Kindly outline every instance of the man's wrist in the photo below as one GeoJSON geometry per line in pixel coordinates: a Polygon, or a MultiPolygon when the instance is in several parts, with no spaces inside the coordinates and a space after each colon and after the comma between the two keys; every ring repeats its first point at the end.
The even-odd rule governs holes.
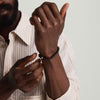
{"type": "Polygon", "coordinates": [[[52,48],[47,50],[45,50],[42,54],[41,51],[39,55],[46,58],[49,58],[54,55],[58,48],[59,47],[54,47],[56,48],[52,48]]]}
{"type": "Polygon", "coordinates": [[[9,79],[9,75],[7,74],[6,74],[3,79],[3,83],[6,84],[10,90],[11,89],[13,91],[17,90],[16,89],[16,88],[12,83],[11,81],[10,83],[11,79],[9,79]],[[7,84],[8,84],[9,85],[7,85],[7,84]]]}
{"type": "Polygon", "coordinates": [[[0,100],[7,100],[10,96],[15,90],[15,89],[9,82],[8,76],[6,74],[0,81],[0,100]]]}
{"type": "Polygon", "coordinates": [[[49,60],[56,56],[57,55],[59,51],[59,47],[58,46],[56,50],[53,54],[52,52],[52,55],[46,56],[42,56],[44,55],[39,54],[39,57],[44,60],[49,60]]]}

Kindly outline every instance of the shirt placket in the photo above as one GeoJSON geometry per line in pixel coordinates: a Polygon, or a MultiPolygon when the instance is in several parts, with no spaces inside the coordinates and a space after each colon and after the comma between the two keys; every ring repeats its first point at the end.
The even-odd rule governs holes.
{"type": "MultiPolygon", "coordinates": [[[[9,35],[9,39],[10,41],[7,49],[5,55],[4,64],[4,68],[3,75],[6,75],[9,71],[13,65],[12,61],[13,59],[13,48],[14,36],[11,32],[9,35]]],[[[13,100],[13,93],[9,98],[8,100],[13,100]]]]}
{"type": "Polygon", "coordinates": [[[5,53],[7,46],[7,45],[4,38],[0,35],[0,80],[3,76],[3,72],[4,66],[4,59],[5,53]]]}
{"type": "Polygon", "coordinates": [[[13,44],[14,38],[12,33],[9,34],[9,39],[10,41],[5,54],[4,65],[4,69],[3,73],[4,75],[8,73],[13,64],[12,62],[13,54],[13,44]]]}

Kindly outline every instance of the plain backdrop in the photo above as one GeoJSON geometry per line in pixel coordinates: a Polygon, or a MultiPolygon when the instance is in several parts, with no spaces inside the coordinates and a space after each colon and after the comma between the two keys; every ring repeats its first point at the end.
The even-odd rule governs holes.
{"type": "MultiPolygon", "coordinates": [[[[55,2],[59,8],[60,9],[65,2],[69,2],[70,4],[70,6],[68,10],[66,18],[66,22],[65,26],[64,31],[72,43],[75,54],[76,61],[76,65],[78,76],[80,80],[80,87],[79,96],[79,100],[100,100],[100,77],[99,79],[100,73],[100,0],[49,0],[47,1],[54,2],[55,2]]],[[[34,9],[47,0],[19,0],[19,7],[24,13],[30,17],[32,12],[34,11],[34,9]]]]}

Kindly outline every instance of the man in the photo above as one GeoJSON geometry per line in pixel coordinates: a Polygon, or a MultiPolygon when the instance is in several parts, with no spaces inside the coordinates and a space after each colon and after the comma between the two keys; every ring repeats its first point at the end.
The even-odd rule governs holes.
{"type": "Polygon", "coordinates": [[[74,67],[73,56],[71,45],[68,39],[66,40],[65,36],[62,33],[64,27],[66,11],[67,11],[69,4],[67,3],[63,6],[60,12],[59,11],[56,5],[56,4],[48,2],[43,3],[43,4],[34,11],[31,18],[30,19],[30,24],[28,19],[18,10],[18,1],[16,0],[0,0],[0,100],[54,100],[77,100],[78,83],[77,78],[74,67]]]}

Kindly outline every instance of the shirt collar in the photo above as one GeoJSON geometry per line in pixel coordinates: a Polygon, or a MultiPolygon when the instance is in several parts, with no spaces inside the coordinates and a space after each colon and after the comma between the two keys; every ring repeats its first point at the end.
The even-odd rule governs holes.
{"type": "MultiPolygon", "coordinates": [[[[23,14],[22,13],[21,18],[15,30],[12,31],[13,34],[13,31],[16,35],[20,37],[23,41],[24,42],[28,45],[32,44],[31,43],[31,38],[32,34],[35,34],[31,32],[35,32],[32,30],[34,29],[32,25],[30,23],[28,17],[27,17],[23,14]]],[[[34,37],[33,36],[33,38],[34,38],[34,37]]]]}

